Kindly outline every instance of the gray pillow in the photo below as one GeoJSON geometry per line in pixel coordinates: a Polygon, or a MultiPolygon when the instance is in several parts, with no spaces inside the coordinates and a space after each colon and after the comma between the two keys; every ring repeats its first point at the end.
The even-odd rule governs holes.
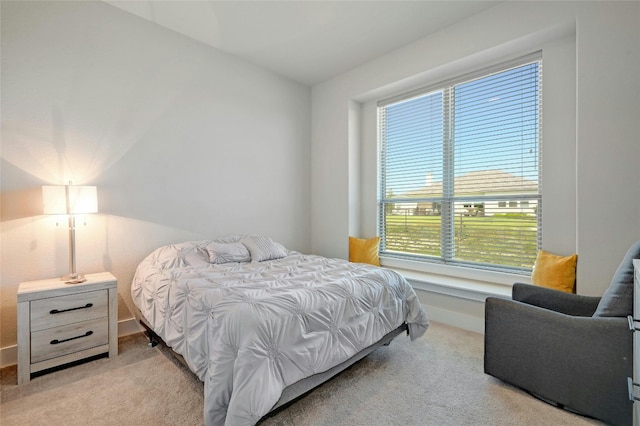
{"type": "Polygon", "coordinates": [[[640,259],[640,240],[630,247],[621,263],[615,273],[610,286],[603,295],[593,315],[595,317],[625,317],[629,315],[633,315],[633,298],[634,274],[633,259],[640,259]]]}
{"type": "Polygon", "coordinates": [[[222,243],[212,242],[206,246],[206,248],[209,254],[209,262],[215,264],[221,264],[235,262],[249,262],[251,259],[250,254],[245,245],[239,242],[231,243],[222,243]]]}
{"type": "Polygon", "coordinates": [[[241,243],[245,245],[251,255],[251,260],[254,262],[258,262],[286,257],[288,254],[287,250],[280,244],[275,242],[268,237],[260,236],[248,236],[241,240],[241,243]]]}

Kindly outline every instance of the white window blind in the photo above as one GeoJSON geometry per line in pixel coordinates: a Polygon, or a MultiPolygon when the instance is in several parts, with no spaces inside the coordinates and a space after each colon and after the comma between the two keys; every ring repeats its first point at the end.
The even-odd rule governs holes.
{"type": "Polygon", "coordinates": [[[380,102],[378,106],[380,161],[379,228],[382,254],[431,261],[524,273],[530,271],[541,243],[542,203],[541,178],[541,98],[542,64],[540,53],[530,56],[423,90],[380,102]]]}

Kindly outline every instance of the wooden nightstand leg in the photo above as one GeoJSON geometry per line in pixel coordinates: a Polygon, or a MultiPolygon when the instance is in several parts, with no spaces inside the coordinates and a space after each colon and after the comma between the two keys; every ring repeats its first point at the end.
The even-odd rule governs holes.
{"type": "Polygon", "coordinates": [[[118,355],[118,322],[117,301],[118,295],[117,286],[108,290],[109,306],[109,357],[114,357],[118,355]]]}
{"type": "Polygon", "coordinates": [[[18,334],[17,338],[18,360],[18,385],[29,382],[30,380],[31,355],[30,340],[30,306],[29,302],[17,303],[17,316],[18,334]]]}

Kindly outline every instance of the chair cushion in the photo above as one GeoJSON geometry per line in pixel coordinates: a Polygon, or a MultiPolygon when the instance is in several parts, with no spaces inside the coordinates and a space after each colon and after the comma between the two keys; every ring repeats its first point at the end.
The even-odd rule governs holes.
{"type": "Polygon", "coordinates": [[[574,294],[575,290],[577,254],[569,256],[562,256],[550,253],[544,250],[539,250],[534,266],[531,279],[534,285],[550,288],[574,294]]]}
{"type": "Polygon", "coordinates": [[[630,247],[615,273],[610,285],[603,295],[593,316],[604,317],[625,317],[633,314],[633,298],[634,274],[633,259],[640,259],[640,240],[630,247]]]}

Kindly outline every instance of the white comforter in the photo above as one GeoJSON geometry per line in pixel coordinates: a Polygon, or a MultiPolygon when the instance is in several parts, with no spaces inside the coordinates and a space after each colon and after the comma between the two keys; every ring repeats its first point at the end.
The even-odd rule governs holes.
{"type": "Polygon", "coordinates": [[[413,289],[403,277],[390,270],[367,265],[291,252],[285,258],[260,262],[210,264],[206,248],[210,241],[199,241],[161,247],[148,256],[138,267],[132,285],[133,300],[144,317],[160,337],[176,352],[182,355],[193,372],[205,383],[205,398],[204,418],[207,425],[253,425],[273,407],[285,387],[301,379],[326,370],[344,361],[362,349],[374,343],[404,322],[408,323],[411,340],[423,334],[428,326],[427,316],[413,289]]]}

